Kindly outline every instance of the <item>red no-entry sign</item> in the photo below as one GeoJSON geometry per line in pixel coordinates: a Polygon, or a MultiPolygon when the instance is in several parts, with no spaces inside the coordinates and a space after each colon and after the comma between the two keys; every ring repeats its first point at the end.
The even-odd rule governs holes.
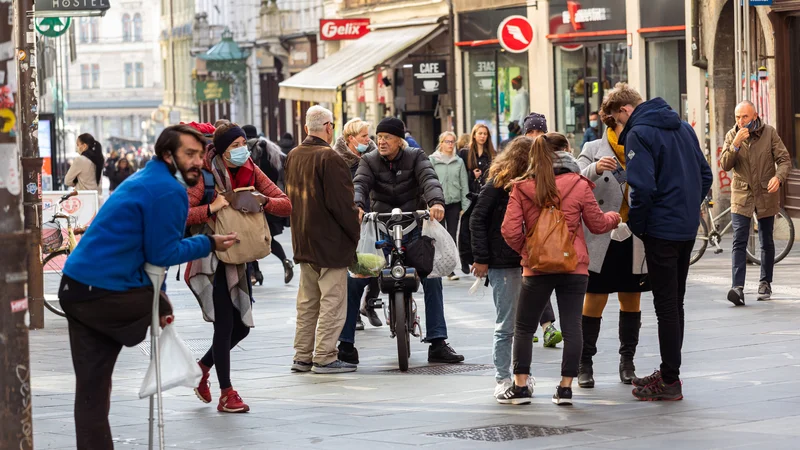
{"type": "Polygon", "coordinates": [[[532,26],[527,17],[518,15],[508,17],[501,22],[497,33],[499,42],[503,48],[512,53],[521,53],[527,51],[533,41],[534,31],[532,26]]]}

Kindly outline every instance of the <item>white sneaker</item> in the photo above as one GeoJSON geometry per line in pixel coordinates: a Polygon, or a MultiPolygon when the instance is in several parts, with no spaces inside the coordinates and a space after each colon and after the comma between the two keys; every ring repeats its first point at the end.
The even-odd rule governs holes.
{"type": "Polygon", "coordinates": [[[535,384],[536,382],[535,378],[533,376],[529,376],[528,380],[527,381],[527,385],[531,393],[533,393],[535,384]]]}
{"type": "Polygon", "coordinates": [[[496,398],[503,393],[510,387],[511,387],[513,383],[512,379],[508,378],[497,382],[494,392],[494,397],[496,398]]]}
{"type": "Polygon", "coordinates": [[[453,281],[457,281],[461,278],[453,273],[447,276],[448,280],[453,281]]]}

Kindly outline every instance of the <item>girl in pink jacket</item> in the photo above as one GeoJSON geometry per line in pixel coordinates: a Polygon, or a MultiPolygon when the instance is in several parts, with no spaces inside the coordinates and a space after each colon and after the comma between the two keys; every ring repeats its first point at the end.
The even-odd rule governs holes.
{"type": "Polygon", "coordinates": [[[602,213],[593,193],[594,184],[580,174],[579,166],[571,154],[567,139],[559,133],[547,133],[534,141],[529,171],[513,186],[501,232],[508,245],[522,255],[523,283],[517,306],[513,354],[514,384],[505,392],[497,396],[497,402],[505,404],[529,404],[533,393],[526,384],[531,371],[532,337],[538,326],[539,318],[555,289],[564,340],[561,374],[563,378],[553,398],[554,404],[572,404],[572,379],[578,375],[578,367],[582,349],[581,317],[584,297],[587,288],[589,257],[584,237],[583,222],[592,233],[599,234],[610,232],[621,222],[617,212],[602,213]],[[571,233],[575,234],[574,246],[578,261],[576,269],[572,273],[548,274],[534,271],[528,264],[528,253],[525,245],[527,230],[534,227],[543,207],[559,204],[571,233]]]}

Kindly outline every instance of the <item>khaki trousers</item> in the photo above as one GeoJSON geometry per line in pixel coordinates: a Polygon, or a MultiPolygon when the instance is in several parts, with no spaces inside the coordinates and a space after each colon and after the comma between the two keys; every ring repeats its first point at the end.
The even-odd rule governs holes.
{"type": "Polygon", "coordinates": [[[295,354],[294,361],[311,362],[321,365],[327,365],[339,359],[336,344],[345,322],[347,310],[347,268],[317,268],[309,264],[301,263],[300,267],[301,273],[297,301],[297,312],[296,331],[294,343],[295,354]]]}

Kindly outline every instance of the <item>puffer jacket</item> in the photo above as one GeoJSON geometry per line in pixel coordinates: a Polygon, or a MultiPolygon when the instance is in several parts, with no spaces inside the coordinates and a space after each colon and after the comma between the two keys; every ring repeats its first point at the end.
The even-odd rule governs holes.
{"type": "Polygon", "coordinates": [[[456,204],[461,204],[461,211],[466,211],[470,203],[468,196],[470,192],[468,178],[464,163],[460,157],[454,154],[449,157],[437,150],[429,158],[442,186],[444,192],[445,202],[447,205],[456,204]]]}
{"type": "MultiPolygon", "coordinates": [[[[596,201],[593,192],[594,184],[583,176],[573,173],[556,175],[556,184],[561,200],[561,208],[571,233],[575,233],[574,245],[578,261],[577,269],[570,274],[588,275],[589,257],[582,223],[594,234],[608,233],[618,225],[614,212],[603,213],[596,201]]],[[[528,179],[515,185],[511,193],[508,206],[502,228],[502,235],[510,247],[521,255],[522,259],[523,274],[526,276],[547,274],[533,271],[528,264],[528,253],[526,247],[527,230],[535,226],[542,209],[535,204],[536,179],[528,179]]]]}
{"type": "Polygon", "coordinates": [[[469,223],[471,246],[474,262],[481,264],[486,264],[493,269],[520,268],[521,257],[518,252],[509,247],[502,235],[501,230],[509,200],[509,193],[505,189],[494,187],[491,178],[483,188],[474,204],[469,223]]]}
{"type": "MultiPolygon", "coordinates": [[[[364,155],[359,156],[353,153],[346,144],[343,136],[340,136],[334,144],[333,148],[336,153],[343,158],[350,169],[352,178],[356,178],[355,177],[361,158],[364,155]]],[[[377,149],[377,145],[371,140],[370,140],[367,151],[363,154],[369,153],[377,149]]]]}
{"type": "Polygon", "coordinates": [[[424,209],[436,204],[445,205],[443,190],[429,159],[421,149],[409,147],[401,150],[391,162],[377,151],[368,153],[362,156],[356,175],[353,181],[355,189],[355,205],[364,210],[371,203],[371,211],[379,213],[388,213],[395,207],[407,212],[424,209]]]}
{"type": "Polygon", "coordinates": [[[736,126],[727,133],[720,160],[723,169],[727,171],[733,170],[731,201],[732,213],[752,217],[754,210],[760,219],[778,214],[780,206],[780,192],[768,193],[768,182],[774,177],[778,177],[782,185],[786,182],[791,165],[790,156],[775,128],[758,120],[756,127],[748,139],[741,144],[741,148],[737,152],[733,147],[733,142],[740,128],[736,126]]]}

